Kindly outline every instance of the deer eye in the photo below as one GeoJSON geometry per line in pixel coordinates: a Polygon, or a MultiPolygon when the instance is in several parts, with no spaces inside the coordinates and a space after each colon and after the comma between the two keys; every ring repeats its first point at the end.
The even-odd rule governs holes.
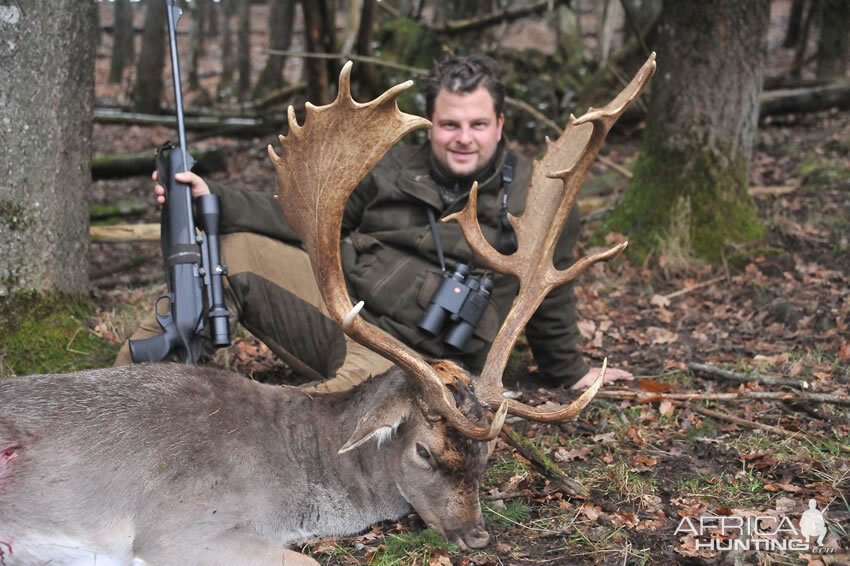
{"type": "Polygon", "coordinates": [[[416,443],[416,449],[418,456],[427,462],[431,464],[431,456],[429,452],[425,446],[419,443],[416,443]]]}

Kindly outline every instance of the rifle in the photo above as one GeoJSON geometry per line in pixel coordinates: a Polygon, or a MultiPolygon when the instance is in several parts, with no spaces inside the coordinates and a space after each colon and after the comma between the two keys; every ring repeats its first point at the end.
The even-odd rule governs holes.
{"type": "Polygon", "coordinates": [[[195,199],[201,231],[197,234],[193,214],[191,186],[177,181],[174,176],[177,172],[189,172],[196,162],[187,152],[179,67],[175,28],[182,11],[174,6],[174,0],[165,0],[168,17],[168,27],[179,140],[179,147],[167,142],[156,150],[156,166],[159,183],[166,189],[166,201],[161,214],[161,240],[164,270],[168,293],[158,298],[155,305],[155,314],[163,333],[153,337],[129,342],[130,352],[134,362],[161,361],[171,354],[184,363],[196,365],[200,354],[205,318],[209,318],[211,341],[216,348],[230,345],[228,321],[229,311],[224,307],[222,278],[226,273],[226,267],[220,264],[218,233],[219,201],[216,195],[203,195],[195,199]],[[159,304],[166,299],[169,303],[169,310],[163,314],[159,312],[159,304]],[[205,299],[207,310],[205,317],[205,299]]]}

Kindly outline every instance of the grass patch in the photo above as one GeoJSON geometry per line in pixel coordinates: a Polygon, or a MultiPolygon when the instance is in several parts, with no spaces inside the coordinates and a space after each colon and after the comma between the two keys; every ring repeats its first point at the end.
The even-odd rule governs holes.
{"type": "Polygon", "coordinates": [[[482,503],[483,514],[488,524],[499,524],[504,526],[521,525],[527,521],[531,515],[531,508],[526,502],[516,499],[509,502],[502,507],[495,507],[482,503]]]}
{"type": "Polygon", "coordinates": [[[619,500],[625,503],[632,504],[640,504],[644,496],[656,494],[656,488],[654,474],[648,474],[637,472],[632,472],[628,463],[624,461],[618,461],[609,469],[608,474],[610,482],[610,487],[609,491],[619,496],[619,500]]]}
{"type": "Polygon", "coordinates": [[[0,306],[0,376],[45,373],[58,373],[111,365],[119,345],[112,344],[95,334],[88,326],[93,312],[92,306],[87,299],[64,294],[44,295],[37,293],[25,293],[3,300],[0,306]]]}
{"type": "Polygon", "coordinates": [[[428,528],[417,534],[409,533],[391,534],[385,535],[385,550],[376,554],[371,564],[378,566],[393,566],[403,564],[427,564],[435,555],[459,552],[457,546],[449,542],[433,529],[428,528]]]}
{"type": "Polygon", "coordinates": [[[677,486],[677,490],[683,495],[699,498],[717,504],[732,507],[750,506],[752,507],[766,504],[772,497],[764,488],[764,484],[751,469],[745,469],[734,475],[723,473],[718,476],[699,476],[681,480],[677,486]]]}
{"type": "Polygon", "coordinates": [[[691,428],[687,431],[686,438],[687,441],[692,442],[699,438],[715,438],[719,434],[717,421],[709,417],[705,417],[699,425],[691,428]]]}

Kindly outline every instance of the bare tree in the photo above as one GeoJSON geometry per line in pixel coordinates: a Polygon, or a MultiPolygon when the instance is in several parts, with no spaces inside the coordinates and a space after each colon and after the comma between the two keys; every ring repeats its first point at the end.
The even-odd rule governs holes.
{"type": "Polygon", "coordinates": [[[196,90],[200,88],[200,80],[199,67],[200,59],[204,53],[204,31],[209,10],[210,0],[195,0],[191,13],[192,20],[190,30],[190,46],[188,70],[189,84],[189,90],[196,90]]]}
{"type": "MultiPolygon", "coordinates": [[[[333,26],[333,9],[329,0],[317,0],[302,3],[305,25],[305,42],[308,51],[316,53],[333,53],[335,44],[335,34],[333,26]]],[[[327,104],[330,100],[329,76],[335,76],[334,72],[329,72],[332,62],[316,58],[305,61],[308,89],[308,99],[318,104],[327,104]]]]}
{"type": "Polygon", "coordinates": [[[850,52],[850,3],[846,0],[815,0],[818,4],[820,20],[820,34],[818,42],[816,58],[816,74],[818,79],[832,79],[845,77],[847,73],[848,59],[850,52]]]}
{"type": "Polygon", "coordinates": [[[785,35],[782,46],[785,48],[792,48],[796,46],[800,38],[802,28],[805,0],[792,0],[792,4],[785,35]]]}
{"type": "Polygon", "coordinates": [[[166,18],[165,4],[161,2],[148,2],[146,6],[145,24],[140,55],[137,65],[136,81],[134,85],[132,96],[132,104],[134,111],[154,114],[159,112],[163,88],[163,81],[162,74],[165,58],[165,40],[166,18]]]}
{"type": "Polygon", "coordinates": [[[235,72],[236,65],[233,46],[231,24],[231,18],[235,13],[235,0],[228,0],[223,3],[219,10],[219,15],[220,19],[219,23],[221,39],[221,64],[222,66],[218,89],[218,96],[221,97],[229,91],[235,72]]]}
{"type": "Polygon", "coordinates": [[[0,158],[4,171],[0,194],[0,298],[7,298],[21,291],[62,291],[81,295],[87,293],[88,211],[87,195],[90,183],[92,120],[94,101],[94,65],[97,25],[97,3],[71,0],[40,3],[40,9],[22,9],[15,3],[7,4],[0,25],[0,145],[0,158]]]}
{"type": "Polygon", "coordinates": [[[237,45],[237,58],[238,80],[237,96],[240,101],[245,101],[249,93],[251,85],[251,57],[250,28],[250,10],[251,4],[250,0],[239,0],[237,8],[238,14],[237,45]]]}
{"type": "Polygon", "coordinates": [[[766,47],[766,35],[769,19],[769,1],[710,0],[702,2],[665,2],[659,25],[658,54],[658,76],[653,86],[648,123],[634,176],[624,198],[607,223],[607,229],[626,233],[630,238],[635,255],[644,255],[653,249],[660,239],[677,237],[700,256],[715,260],[720,258],[727,242],[745,241],[761,235],[762,229],[747,191],[749,165],[756,131],[766,47]]]}
{"type": "Polygon", "coordinates": [[[113,46],[108,80],[112,83],[121,83],[124,69],[133,62],[135,55],[134,34],[132,16],[132,9],[129,0],[115,0],[114,7],[113,46]]]}
{"type": "MultiPolygon", "coordinates": [[[[270,15],[268,23],[269,45],[270,49],[278,51],[286,51],[291,47],[295,0],[271,0],[270,15]]],[[[269,55],[254,89],[255,96],[280,88],[284,85],[283,72],[287,57],[280,55],[269,55]]]]}
{"type": "MultiPolygon", "coordinates": [[[[369,56],[373,56],[372,44],[373,34],[376,18],[376,0],[363,0],[358,29],[355,44],[355,51],[358,55],[369,56]]],[[[377,73],[374,65],[370,64],[364,64],[361,70],[362,77],[360,81],[361,92],[365,95],[377,94],[379,88],[377,81],[377,73]]]]}

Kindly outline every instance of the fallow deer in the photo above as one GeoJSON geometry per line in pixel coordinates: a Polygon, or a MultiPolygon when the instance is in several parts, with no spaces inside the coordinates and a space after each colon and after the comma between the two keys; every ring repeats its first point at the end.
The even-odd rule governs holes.
{"type": "Polygon", "coordinates": [[[397,98],[410,82],[395,86],[367,105],[354,102],[349,91],[350,62],[341,70],[337,101],[319,108],[308,104],[304,127],[298,124],[290,107],[288,136],[280,136],[282,155],[268,147],[279,181],[281,210],[304,244],[330,314],[348,334],[390,359],[397,366],[345,393],[309,394],[296,388],[265,385],[228,371],[171,364],[145,364],[62,374],[0,379],[0,564],[6,566],[40,564],[316,565],[315,560],[285,547],[317,536],[354,534],[381,520],[397,519],[414,509],[428,524],[462,548],[484,547],[488,540],[478,500],[479,480],[507,412],[529,419],[552,422],[572,417],[588,404],[602,383],[602,377],[572,404],[549,411],[504,398],[500,379],[510,350],[529,317],[552,287],[571,281],[595,262],[617,256],[626,244],[581,259],[563,272],[552,267],[552,251],[581,183],[613,122],[643,89],[656,68],[653,54],[626,88],[606,107],[569,120],[564,133],[535,165],[523,215],[509,218],[517,235],[518,251],[507,257],[489,247],[476,223],[476,187],[465,210],[455,215],[482,266],[518,276],[522,285],[512,310],[494,342],[481,376],[473,379],[451,361],[430,362],[362,319],[348,297],[339,258],[341,217],[345,202],[358,181],[404,133],[430,125],[427,120],[399,112],[397,98]]]}

